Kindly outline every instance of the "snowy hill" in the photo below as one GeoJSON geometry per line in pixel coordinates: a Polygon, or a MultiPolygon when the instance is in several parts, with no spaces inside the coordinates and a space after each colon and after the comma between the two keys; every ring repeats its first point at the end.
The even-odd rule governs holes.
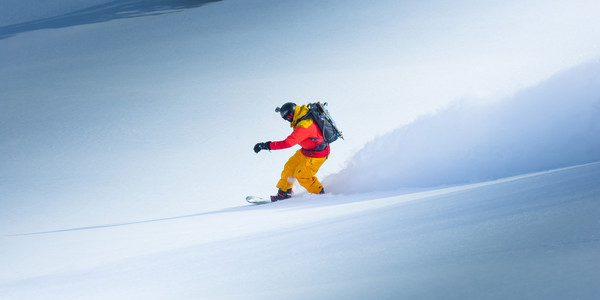
{"type": "Polygon", "coordinates": [[[259,206],[240,206],[216,211],[156,220],[141,220],[126,224],[110,224],[87,228],[67,228],[54,232],[27,233],[3,238],[3,270],[0,280],[0,292],[5,299],[339,299],[391,298],[396,299],[594,299],[600,296],[598,271],[600,266],[600,204],[600,163],[586,165],[471,185],[392,196],[374,193],[351,196],[311,196],[259,206]]]}
{"type": "Polygon", "coordinates": [[[498,3],[463,1],[312,1],[224,0],[220,1],[162,0],[4,0],[0,20],[0,299],[188,299],[493,298],[598,298],[599,161],[600,7],[598,1],[505,1],[498,3]],[[249,194],[265,196],[273,193],[283,164],[294,150],[252,153],[254,143],[282,139],[290,133],[288,125],[272,110],[286,101],[306,102],[327,101],[347,140],[332,144],[332,154],[319,173],[330,193],[316,198],[296,186],[297,198],[264,206],[250,206],[242,200],[249,194]]]}

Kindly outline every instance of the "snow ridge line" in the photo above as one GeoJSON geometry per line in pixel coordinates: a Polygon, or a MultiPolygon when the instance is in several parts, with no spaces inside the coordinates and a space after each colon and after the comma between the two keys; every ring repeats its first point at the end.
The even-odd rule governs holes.
{"type": "MultiPolygon", "coordinates": [[[[515,176],[484,182],[470,184],[443,188],[407,194],[384,197],[365,201],[378,201],[385,205],[389,205],[388,200],[393,198],[402,202],[406,202],[419,199],[470,190],[486,186],[510,182],[527,178],[545,175],[582,167],[591,166],[600,164],[600,161],[590,163],[532,173],[515,176]]],[[[135,221],[107,224],[78,227],[45,231],[11,234],[5,235],[11,237],[50,234],[67,232],[91,230],[125,226],[174,220],[209,215],[222,214],[232,212],[239,212],[244,211],[255,206],[238,206],[219,210],[186,215],[135,221]]]]}

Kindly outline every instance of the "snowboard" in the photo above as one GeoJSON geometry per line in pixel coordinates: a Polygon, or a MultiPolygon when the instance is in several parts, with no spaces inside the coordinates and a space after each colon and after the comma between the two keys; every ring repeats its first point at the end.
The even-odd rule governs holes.
{"type": "Polygon", "coordinates": [[[246,201],[252,204],[262,204],[271,203],[271,200],[269,196],[269,198],[265,198],[256,196],[247,196],[246,199],[246,201]]]}

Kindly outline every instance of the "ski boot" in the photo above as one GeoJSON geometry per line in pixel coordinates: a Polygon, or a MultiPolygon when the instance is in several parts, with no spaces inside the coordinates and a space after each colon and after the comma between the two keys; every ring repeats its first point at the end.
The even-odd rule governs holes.
{"type": "Polygon", "coordinates": [[[291,188],[286,191],[279,189],[277,195],[273,196],[271,196],[271,202],[275,202],[277,201],[291,198],[293,192],[291,188]]]}

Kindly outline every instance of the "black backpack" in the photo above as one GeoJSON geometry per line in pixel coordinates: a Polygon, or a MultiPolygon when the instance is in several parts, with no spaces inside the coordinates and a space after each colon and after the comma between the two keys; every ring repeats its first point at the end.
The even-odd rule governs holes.
{"type": "Polygon", "coordinates": [[[315,102],[317,103],[308,103],[309,112],[304,116],[297,121],[297,123],[303,120],[311,118],[316,124],[322,132],[325,142],[328,144],[333,142],[340,138],[344,139],[342,133],[338,128],[331,116],[325,107],[328,104],[326,103],[315,102]]]}

